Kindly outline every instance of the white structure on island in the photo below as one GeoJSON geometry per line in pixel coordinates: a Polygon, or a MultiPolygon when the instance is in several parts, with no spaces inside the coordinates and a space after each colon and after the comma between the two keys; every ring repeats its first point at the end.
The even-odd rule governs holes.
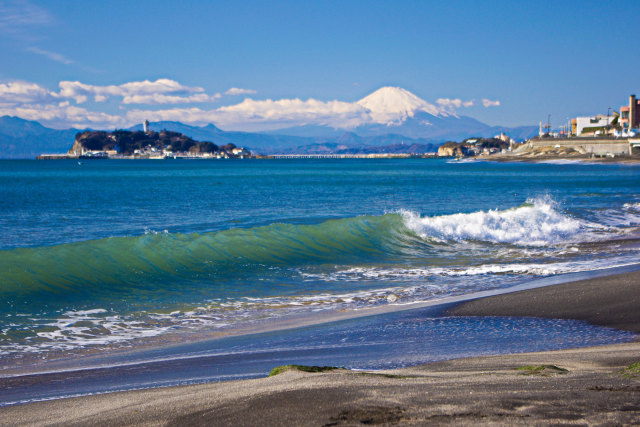
{"type": "Polygon", "coordinates": [[[149,122],[148,120],[144,120],[143,125],[143,129],[144,133],[148,133],[149,129],[149,122]]]}

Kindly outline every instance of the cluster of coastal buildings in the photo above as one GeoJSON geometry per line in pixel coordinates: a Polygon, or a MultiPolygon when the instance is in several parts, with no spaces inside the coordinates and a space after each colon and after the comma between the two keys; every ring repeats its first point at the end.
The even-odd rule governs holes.
{"type": "Polygon", "coordinates": [[[608,157],[637,155],[640,148],[640,102],[633,93],[629,98],[628,104],[620,107],[619,112],[609,109],[606,115],[602,114],[592,116],[576,117],[570,120],[556,132],[551,132],[551,127],[548,120],[546,125],[540,124],[539,135],[525,142],[525,149],[532,150],[541,150],[550,148],[562,150],[572,150],[580,154],[595,157],[608,157]]]}
{"type": "Polygon", "coordinates": [[[614,110],[608,109],[607,114],[599,114],[592,116],[581,116],[570,119],[567,124],[560,126],[559,130],[552,133],[549,121],[545,125],[540,121],[539,130],[539,136],[542,137],[546,136],[558,138],[567,137],[597,137],[632,138],[640,135],[640,102],[633,93],[629,98],[628,105],[624,105],[619,108],[619,112],[614,110]]]}
{"type": "Polygon", "coordinates": [[[130,155],[125,155],[120,153],[116,150],[93,150],[81,149],[62,155],[50,155],[44,154],[37,157],[44,160],[46,157],[61,156],[57,158],[101,159],[219,159],[238,158],[242,159],[251,157],[251,153],[247,150],[243,148],[234,148],[229,151],[205,152],[175,152],[170,149],[157,148],[147,145],[141,149],[137,149],[130,155]]]}

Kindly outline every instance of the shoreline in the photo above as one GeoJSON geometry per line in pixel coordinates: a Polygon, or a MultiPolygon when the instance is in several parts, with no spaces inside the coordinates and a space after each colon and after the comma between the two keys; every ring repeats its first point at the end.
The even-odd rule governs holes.
{"type": "Polygon", "coordinates": [[[574,319],[596,325],[640,333],[640,272],[603,276],[596,281],[589,279],[569,282],[554,286],[519,291],[466,301],[447,310],[447,315],[460,316],[501,316],[574,319]],[[611,293],[602,292],[602,287],[616,291],[611,293]]]}
{"type": "MultiPolygon", "coordinates": [[[[545,352],[458,359],[396,370],[379,372],[335,371],[316,374],[289,371],[276,377],[120,392],[23,404],[0,408],[0,424],[18,420],[27,425],[39,425],[52,418],[59,422],[132,424],[173,422],[179,425],[196,423],[221,424],[250,421],[252,415],[268,424],[284,422],[306,425],[335,422],[356,422],[352,417],[381,417],[382,422],[479,422],[522,423],[577,420],[596,422],[600,420],[627,423],[640,423],[640,380],[634,373],[618,374],[640,360],[640,341],[632,343],[545,352]],[[503,399],[512,399],[515,392],[519,393],[518,404],[505,409],[503,399]],[[515,369],[535,365],[543,366],[542,372],[520,372],[515,369]],[[481,397],[470,400],[468,389],[481,397]],[[555,413],[562,404],[572,409],[555,413]],[[608,406],[596,403],[605,396],[608,406]],[[441,402],[436,406],[427,404],[434,401],[441,402]]],[[[640,331],[640,314],[636,310],[640,293],[640,271],[634,271],[524,290],[463,302],[448,310],[448,314],[498,316],[515,311],[526,316],[577,318],[609,326],[616,325],[636,332],[640,331]],[[612,313],[616,316],[592,317],[602,312],[612,313]]]]}
{"type": "MultiPolygon", "coordinates": [[[[447,306],[463,304],[469,301],[475,301],[495,296],[579,281],[605,277],[628,272],[640,271],[640,263],[636,263],[585,271],[560,274],[534,279],[525,280],[513,286],[439,298],[425,301],[416,301],[405,303],[392,303],[376,306],[345,310],[329,310],[322,312],[298,314],[280,318],[270,318],[258,323],[238,326],[227,330],[198,335],[172,335],[165,337],[153,337],[130,348],[105,349],[110,355],[105,357],[100,349],[90,347],[75,353],[52,359],[40,365],[29,362],[24,366],[20,365],[9,369],[5,365],[0,373],[0,380],[17,377],[69,373],[100,369],[111,369],[144,364],[159,361],[144,355],[158,351],[170,355],[173,349],[179,350],[185,346],[184,338],[189,338],[189,344],[201,344],[205,345],[222,339],[252,336],[275,332],[281,332],[345,321],[428,308],[443,311],[447,306]]],[[[189,357],[173,355],[175,360],[187,360],[189,357]]],[[[26,355],[38,360],[38,354],[26,355]]]]}
{"type": "Polygon", "coordinates": [[[557,161],[560,165],[568,162],[569,164],[584,165],[636,165],[640,164],[640,157],[630,157],[621,156],[615,157],[587,157],[583,156],[579,157],[561,156],[506,156],[495,155],[493,156],[487,156],[469,157],[470,159],[486,161],[494,161],[500,163],[517,163],[540,164],[552,164],[557,161]]]}
{"type": "Polygon", "coordinates": [[[337,370],[314,373],[289,370],[273,377],[217,383],[146,389],[40,402],[0,408],[0,425],[173,425],[177,426],[232,425],[355,425],[360,424],[415,425],[435,424],[442,425],[533,425],[584,424],[633,425],[640,423],[640,380],[638,370],[628,368],[638,361],[640,342],[546,352],[467,358],[434,363],[400,370],[367,372],[337,370]]]}

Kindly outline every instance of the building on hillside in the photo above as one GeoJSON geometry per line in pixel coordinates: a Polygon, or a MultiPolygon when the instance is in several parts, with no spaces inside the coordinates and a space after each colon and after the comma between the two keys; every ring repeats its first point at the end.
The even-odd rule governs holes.
{"type": "Polygon", "coordinates": [[[512,149],[513,145],[517,143],[514,139],[507,135],[503,132],[502,131],[499,135],[495,135],[494,138],[497,139],[498,139],[504,142],[508,142],[510,144],[509,149],[510,150],[512,149]]]}
{"type": "Polygon", "coordinates": [[[495,135],[494,138],[497,139],[498,139],[504,142],[509,142],[511,138],[507,135],[503,134],[505,133],[503,132],[498,135],[495,135]]]}
{"type": "MultiPolygon", "coordinates": [[[[601,114],[594,117],[576,117],[575,122],[574,134],[579,136],[584,134],[585,135],[592,135],[598,133],[596,132],[604,133],[603,130],[611,125],[617,115],[615,113],[610,116],[603,115],[601,114]]],[[[572,127],[574,127],[573,119],[572,121],[572,127]]]]}
{"type": "Polygon", "coordinates": [[[243,158],[250,155],[250,152],[247,150],[243,148],[235,148],[231,150],[233,155],[238,157],[243,158]]]}
{"type": "Polygon", "coordinates": [[[640,124],[640,100],[637,100],[635,95],[631,94],[629,98],[629,106],[622,106],[620,109],[620,124],[622,128],[627,130],[639,128],[640,124]]]}

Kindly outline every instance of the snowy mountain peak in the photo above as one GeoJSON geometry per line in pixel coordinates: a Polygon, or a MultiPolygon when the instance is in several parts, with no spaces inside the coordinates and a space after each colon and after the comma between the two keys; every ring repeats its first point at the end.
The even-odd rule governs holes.
{"type": "Polygon", "coordinates": [[[382,87],[356,103],[370,111],[370,115],[374,122],[390,125],[396,125],[406,120],[407,117],[413,117],[416,112],[423,111],[433,115],[438,115],[438,108],[404,89],[397,87],[382,87]]]}

